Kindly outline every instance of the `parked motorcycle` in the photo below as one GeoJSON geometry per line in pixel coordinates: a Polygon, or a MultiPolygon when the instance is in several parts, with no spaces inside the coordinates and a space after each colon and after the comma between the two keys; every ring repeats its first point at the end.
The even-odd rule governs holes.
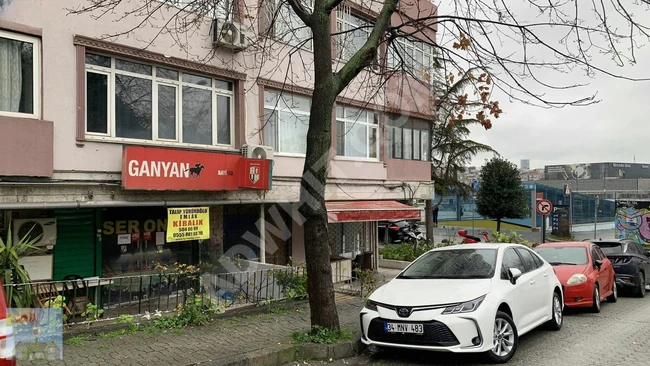
{"type": "Polygon", "coordinates": [[[407,231],[406,229],[404,233],[405,235],[405,241],[408,243],[417,244],[419,241],[424,240],[424,235],[420,229],[419,225],[415,222],[410,225],[409,226],[407,231]]]}
{"type": "MultiPolygon", "coordinates": [[[[461,242],[462,244],[466,244],[477,243],[481,242],[481,239],[475,236],[469,235],[466,230],[459,230],[457,234],[463,238],[461,242]]],[[[479,233],[484,237],[485,242],[489,243],[492,242],[487,231],[483,231],[479,233]]]]}

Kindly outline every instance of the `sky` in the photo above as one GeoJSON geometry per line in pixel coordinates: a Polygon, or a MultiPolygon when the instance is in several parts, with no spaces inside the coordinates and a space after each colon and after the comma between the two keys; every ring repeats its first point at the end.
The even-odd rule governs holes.
{"type": "MultiPolygon", "coordinates": [[[[473,128],[471,138],[491,146],[503,157],[519,165],[521,159],[530,159],[531,168],[542,168],[546,165],[580,163],[611,162],[625,162],[650,163],[650,149],[646,148],[650,127],[646,126],[650,102],[650,81],[629,81],[617,79],[600,72],[591,78],[585,77],[583,71],[577,69],[565,75],[552,70],[542,70],[536,76],[545,82],[558,84],[589,83],[587,86],[558,93],[546,89],[549,98],[566,101],[588,96],[597,93],[596,99],[601,102],[588,106],[569,106],[549,109],[527,105],[517,101],[511,101],[506,93],[495,91],[493,98],[499,101],[504,113],[497,119],[492,118],[493,127],[487,131],[480,127],[473,128]]],[[[650,68],[642,66],[650,64],[650,45],[645,39],[637,38],[640,43],[645,42],[646,47],[636,51],[637,64],[618,68],[609,56],[601,55],[592,48],[593,62],[611,72],[637,78],[650,77],[650,68]]],[[[528,0],[507,0],[518,21],[538,22],[543,21],[532,8],[524,5],[528,0]]],[[[557,45],[561,37],[554,30],[546,28],[539,31],[539,35],[549,42],[557,45]]],[[[482,154],[473,159],[473,165],[482,166],[493,154],[482,154]]],[[[537,49],[536,60],[555,60],[552,54],[537,49]]],[[[448,4],[449,0],[442,0],[438,14],[449,14],[453,9],[448,4]]],[[[516,52],[521,50],[521,46],[511,43],[503,46],[504,50],[516,52]]],[[[583,18],[596,18],[585,10],[583,18]]],[[[620,44],[623,50],[628,51],[628,45],[620,44]]],[[[535,85],[530,79],[526,85],[535,85]]],[[[439,30],[439,37],[446,38],[439,30]]]]}

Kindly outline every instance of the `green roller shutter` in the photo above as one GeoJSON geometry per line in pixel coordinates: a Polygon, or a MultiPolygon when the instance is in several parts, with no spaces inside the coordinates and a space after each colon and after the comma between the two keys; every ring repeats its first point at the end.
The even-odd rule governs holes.
{"type": "Polygon", "coordinates": [[[72,210],[61,210],[55,211],[55,216],[57,220],[57,240],[54,249],[54,257],[53,280],[62,280],[65,276],[74,274],[84,277],[91,277],[96,275],[96,266],[95,213],[95,209],[74,209],[72,210]]]}

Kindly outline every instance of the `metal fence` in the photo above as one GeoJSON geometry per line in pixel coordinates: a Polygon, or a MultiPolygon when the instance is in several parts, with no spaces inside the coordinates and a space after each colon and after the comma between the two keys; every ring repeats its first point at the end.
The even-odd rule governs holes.
{"type": "Polygon", "coordinates": [[[78,323],[90,320],[105,320],[116,319],[123,315],[133,316],[171,312],[191,299],[211,304],[222,309],[286,299],[288,291],[306,275],[305,268],[280,267],[227,273],[186,274],[172,273],[164,273],[105,278],[91,278],[62,281],[34,282],[27,284],[5,284],[4,289],[7,294],[31,290],[34,297],[33,307],[50,308],[62,308],[68,323],[78,323]]]}

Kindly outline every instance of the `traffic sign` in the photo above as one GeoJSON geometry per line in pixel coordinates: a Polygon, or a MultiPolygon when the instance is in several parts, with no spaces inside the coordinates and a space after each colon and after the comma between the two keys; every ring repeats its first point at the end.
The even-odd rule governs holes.
{"type": "Polygon", "coordinates": [[[544,199],[540,200],[538,200],[536,206],[537,212],[541,215],[548,215],[552,211],[553,207],[552,203],[548,200],[544,199]]]}

